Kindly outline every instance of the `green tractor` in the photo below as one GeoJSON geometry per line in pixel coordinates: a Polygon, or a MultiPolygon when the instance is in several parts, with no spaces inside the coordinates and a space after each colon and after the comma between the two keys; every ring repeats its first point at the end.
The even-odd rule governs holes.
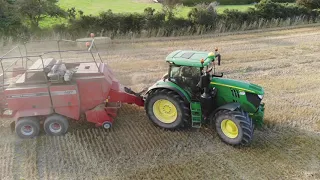
{"type": "Polygon", "coordinates": [[[215,128],[218,135],[225,143],[236,146],[241,145],[246,145],[251,144],[255,127],[263,125],[264,109],[264,103],[261,102],[264,95],[264,89],[258,85],[230,79],[223,78],[223,72],[219,75],[215,74],[215,60],[217,59],[219,66],[221,57],[216,48],[215,53],[211,52],[184,50],[178,50],[171,53],[166,57],[166,61],[169,65],[168,73],[164,75],[162,79],[158,81],[148,89],[144,97],[146,113],[150,120],[158,126],[167,129],[178,129],[184,127],[200,128],[202,124],[208,124],[215,128]]]}

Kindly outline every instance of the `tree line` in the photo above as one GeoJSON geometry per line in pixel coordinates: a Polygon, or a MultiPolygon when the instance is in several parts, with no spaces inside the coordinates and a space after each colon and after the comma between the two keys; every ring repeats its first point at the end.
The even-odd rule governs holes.
{"type": "Polygon", "coordinates": [[[201,31],[212,31],[222,26],[227,29],[233,27],[256,22],[260,20],[285,19],[299,17],[303,17],[304,20],[315,22],[319,16],[320,0],[297,0],[295,5],[285,4],[281,2],[292,2],[292,0],[255,0],[256,3],[254,8],[250,8],[245,13],[237,10],[226,10],[221,14],[217,13],[216,8],[218,4],[227,4],[232,2],[243,3],[253,3],[253,0],[219,0],[216,2],[205,0],[165,0],[161,2],[163,6],[162,11],[157,12],[152,8],[146,8],[143,13],[114,13],[110,10],[103,12],[96,16],[86,15],[82,11],[71,8],[65,11],[57,5],[58,0],[0,0],[0,37],[5,38],[13,38],[17,40],[21,39],[25,40],[32,36],[36,36],[40,34],[52,33],[69,34],[71,38],[76,38],[85,35],[90,32],[94,32],[102,34],[108,32],[110,36],[123,35],[130,33],[140,34],[144,31],[153,32],[162,29],[162,36],[169,36],[174,32],[183,30],[188,31],[188,34],[197,34],[200,26],[201,31]],[[39,24],[45,17],[61,17],[67,19],[67,23],[63,24],[58,24],[49,29],[40,29],[39,24]],[[193,7],[189,13],[187,18],[176,17],[176,6],[182,3],[193,7]]]}

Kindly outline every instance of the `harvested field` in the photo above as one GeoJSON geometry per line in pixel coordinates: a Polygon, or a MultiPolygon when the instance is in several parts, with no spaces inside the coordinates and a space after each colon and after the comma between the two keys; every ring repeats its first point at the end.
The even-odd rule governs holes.
{"type": "Polygon", "coordinates": [[[69,133],[61,137],[48,137],[42,132],[41,136],[35,139],[27,140],[20,140],[10,129],[10,120],[4,119],[0,121],[0,180],[19,179],[176,179],[320,179],[320,120],[319,116],[320,94],[320,27],[305,28],[240,35],[226,36],[195,40],[176,40],[115,44],[109,49],[99,47],[105,60],[110,65],[121,82],[136,91],[151,85],[166,72],[167,65],[164,61],[165,56],[172,51],[177,49],[212,50],[217,46],[222,56],[222,65],[216,68],[218,72],[224,72],[225,77],[249,81],[264,86],[266,93],[264,100],[266,104],[266,111],[265,116],[266,126],[255,131],[254,140],[250,147],[239,149],[226,145],[220,141],[215,131],[205,127],[198,130],[168,131],[155,127],[148,119],[143,108],[135,106],[126,105],[121,108],[115,124],[111,130],[104,130],[88,123],[73,123],[69,133]]]}

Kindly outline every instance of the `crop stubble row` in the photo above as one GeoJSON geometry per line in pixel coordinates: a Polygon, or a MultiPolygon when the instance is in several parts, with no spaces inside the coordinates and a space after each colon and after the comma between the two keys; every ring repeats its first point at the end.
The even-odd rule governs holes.
{"type": "Polygon", "coordinates": [[[0,179],[7,179],[119,179],[159,179],[163,178],[178,179],[212,179],[210,177],[236,179],[315,179],[320,178],[320,153],[317,149],[320,145],[320,137],[316,133],[320,128],[317,130],[317,120],[313,114],[318,112],[311,105],[310,112],[306,111],[307,103],[317,104],[320,100],[314,95],[319,89],[314,85],[320,82],[317,70],[320,64],[318,58],[320,30],[316,28],[305,32],[298,30],[300,35],[295,34],[295,30],[290,30],[285,33],[264,33],[275,38],[265,37],[261,34],[253,35],[226,37],[220,42],[213,42],[209,40],[188,40],[173,42],[158,42],[142,43],[144,50],[143,61],[139,55],[141,49],[131,50],[125,50],[135,45],[123,45],[120,51],[124,51],[121,57],[117,55],[117,50],[106,55],[108,59],[112,59],[111,66],[120,80],[127,86],[137,88],[142,85],[140,81],[138,85],[129,78],[142,71],[148,77],[147,82],[154,82],[160,73],[165,72],[166,65],[163,61],[163,55],[168,53],[169,49],[186,49],[192,44],[198,44],[194,49],[212,49],[216,46],[222,47],[223,57],[223,65],[217,69],[227,72],[227,77],[248,80],[262,85],[266,90],[266,122],[276,124],[266,129],[256,131],[254,141],[251,147],[242,149],[237,149],[224,145],[218,138],[214,131],[204,128],[199,131],[167,131],[156,127],[147,119],[143,108],[127,105],[121,108],[112,130],[106,130],[88,127],[88,130],[76,124],[66,136],[60,137],[52,137],[42,136],[35,140],[21,141],[14,138],[14,134],[9,133],[7,124],[1,127],[0,150],[0,179]],[[292,129],[296,126],[308,132],[292,129]],[[129,73],[119,75],[123,72],[122,67],[129,73]],[[147,69],[158,70],[148,72],[147,69]],[[150,61],[149,65],[146,60],[150,61]]]}

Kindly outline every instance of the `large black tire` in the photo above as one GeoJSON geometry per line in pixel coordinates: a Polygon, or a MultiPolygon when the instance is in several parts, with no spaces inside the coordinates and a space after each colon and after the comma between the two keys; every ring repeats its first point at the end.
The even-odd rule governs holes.
{"type": "Polygon", "coordinates": [[[167,129],[177,129],[188,126],[190,122],[190,110],[188,104],[189,103],[184,102],[180,95],[179,95],[173,91],[166,89],[157,89],[149,94],[146,100],[145,107],[146,113],[149,118],[152,122],[160,127],[167,129]],[[163,107],[163,111],[165,111],[165,109],[170,112],[174,112],[176,108],[176,119],[174,115],[171,119],[171,122],[166,122],[162,121],[158,118],[159,116],[159,112],[157,118],[157,112],[154,112],[154,109],[157,109],[155,103],[161,102],[158,100],[164,100],[168,101],[174,105],[172,106],[163,107]]]}
{"type": "Polygon", "coordinates": [[[46,118],[45,122],[44,123],[44,130],[48,135],[55,136],[59,136],[64,134],[68,131],[69,125],[68,119],[66,117],[59,115],[55,114],[46,118]]]}
{"type": "Polygon", "coordinates": [[[33,138],[39,135],[40,131],[40,121],[35,117],[23,117],[19,119],[18,120],[16,124],[15,129],[15,130],[18,136],[23,139],[32,138],[33,138]]]}
{"type": "Polygon", "coordinates": [[[249,145],[252,141],[253,137],[254,127],[252,119],[249,117],[248,113],[241,110],[231,111],[225,110],[223,110],[216,113],[214,121],[215,128],[221,140],[227,144],[235,146],[245,146],[249,145]]]}

